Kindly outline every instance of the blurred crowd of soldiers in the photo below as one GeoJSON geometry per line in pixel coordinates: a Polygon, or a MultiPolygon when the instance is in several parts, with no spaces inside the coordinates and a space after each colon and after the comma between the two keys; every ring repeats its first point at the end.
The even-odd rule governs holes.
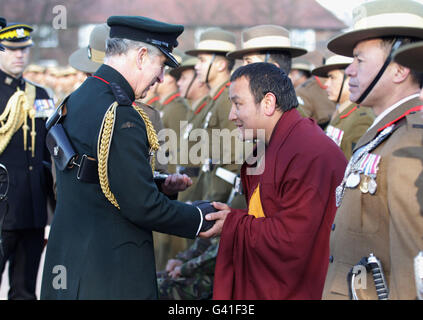
{"type": "MultiPolygon", "coordinates": [[[[180,64],[177,68],[166,67],[164,81],[151,88],[146,98],[134,102],[146,111],[157,133],[169,128],[177,133],[179,147],[183,139],[187,140],[189,151],[196,143],[188,138],[194,129],[206,129],[210,137],[215,133],[212,129],[236,129],[235,124],[228,119],[231,103],[228,97],[229,79],[236,66],[256,62],[268,62],[277,65],[289,75],[295,87],[299,104],[298,109],[303,116],[313,118],[326,133],[343,151],[347,159],[351,158],[357,142],[372,124],[375,116],[370,108],[360,108],[349,100],[348,77],[344,71],[353,59],[336,55],[328,57],[322,65],[316,67],[301,57],[307,53],[305,49],[292,46],[289,31],[282,26],[272,25],[261,25],[248,28],[242,32],[241,47],[237,49],[235,36],[232,32],[216,27],[207,29],[201,34],[196,47],[184,52],[175,50],[174,54],[180,64]],[[180,127],[182,120],[186,125],[180,127]]],[[[155,232],[154,242],[159,294],[162,299],[208,299],[212,297],[213,275],[220,238],[189,240],[155,232]]],[[[192,186],[178,195],[178,200],[188,202],[205,199],[227,203],[233,208],[247,208],[245,198],[239,185],[240,157],[234,150],[215,150],[210,138],[210,159],[197,163],[180,161],[184,155],[169,148],[168,159],[176,159],[173,164],[156,163],[156,171],[163,173],[176,173],[189,175],[193,182],[192,186]],[[229,152],[230,162],[220,163],[213,158],[214,151],[229,152]]],[[[102,63],[109,27],[105,24],[95,26],[90,36],[89,46],[76,51],[66,67],[46,67],[35,64],[28,65],[23,73],[23,78],[45,89],[54,101],[55,106],[84,82],[87,76],[92,76],[102,63]]],[[[159,135],[160,142],[163,146],[167,142],[166,135],[159,135]]],[[[30,26],[18,25],[19,28],[32,31],[30,26]]]]}

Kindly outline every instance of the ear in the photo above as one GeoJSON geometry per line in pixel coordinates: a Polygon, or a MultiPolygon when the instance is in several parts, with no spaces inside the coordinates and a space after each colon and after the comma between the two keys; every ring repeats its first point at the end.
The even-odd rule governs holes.
{"type": "Polygon", "coordinates": [[[265,115],[270,117],[271,115],[272,117],[276,110],[276,97],[273,93],[269,92],[268,92],[263,98],[260,104],[261,107],[265,115]]]}
{"type": "Polygon", "coordinates": [[[410,69],[401,65],[397,63],[394,63],[393,66],[394,77],[393,78],[394,83],[399,83],[403,82],[407,79],[410,74],[410,69]]]}
{"type": "Polygon", "coordinates": [[[143,47],[142,47],[138,49],[136,53],[136,65],[139,70],[142,70],[143,66],[143,64],[147,58],[147,48],[143,47]]]}

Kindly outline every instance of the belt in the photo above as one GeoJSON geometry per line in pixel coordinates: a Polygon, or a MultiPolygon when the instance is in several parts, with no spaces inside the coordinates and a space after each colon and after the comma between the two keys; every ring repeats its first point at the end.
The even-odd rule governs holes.
{"type": "Polygon", "coordinates": [[[201,168],[199,167],[188,167],[178,166],[177,168],[177,172],[181,174],[185,174],[189,176],[190,177],[198,177],[200,173],[201,168]]]}
{"type": "Polygon", "coordinates": [[[242,194],[242,186],[240,176],[228,170],[221,167],[218,167],[216,171],[216,176],[224,180],[233,186],[234,191],[239,194],[242,194]]]}
{"type": "Polygon", "coordinates": [[[99,182],[97,161],[94,159],[90,158],[85,154],[81,156],[81,161],[78,163],[74,161],[73,160],[72,164],[78,167],[77,175],[77,179],[82,182],[94,184],[98,184],[99,182]]]}

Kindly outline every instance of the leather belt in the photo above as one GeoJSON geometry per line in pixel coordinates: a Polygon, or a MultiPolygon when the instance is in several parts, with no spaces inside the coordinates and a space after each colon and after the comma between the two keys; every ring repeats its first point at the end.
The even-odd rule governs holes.
{"type": "Polygon", "coordinates": [[[99,184],[98,169],[97,161],[96,160],[89,157],[85,154],[81,156],[81,161],[78,163],[74,161],[73,160],[72,164],[78,167],[77,175],[77,179],[82,182],[94,184],[99,184]]]}

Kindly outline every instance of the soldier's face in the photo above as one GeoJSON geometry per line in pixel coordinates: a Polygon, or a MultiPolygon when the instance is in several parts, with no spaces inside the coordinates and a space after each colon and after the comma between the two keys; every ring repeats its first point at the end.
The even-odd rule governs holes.
{"type": "Polygon", "coordinates": [[[243,64],[244,66],[252,63],[263,62],[264,62],[265,58],[265,56],[264,54],[252,53],[253,54],[248,54],[244,56],[243,57],[243,64]]]}
{"type": "Polygon", "coordinates": [[[10,75],[14,77],[20,77],[28,64],[29,59],[30,47],[20,49],[12,49],[6,48],[4,52],[0,52],[0,69],[10,75]]]}
{"type": "Polygon", "coordinates": [[[262,128],[261,123],[261,105],[256,103],[253,95],[251,92],[249,85],[249,81],[246,77],[241,77],[232,82],[229,89],[229,97],[232,105],[229,116],[229,120],[233,121],[240,131],[240,138],[244,140],[253,139],[257,137],[257,129],[262,128]]]}
{"type": "MultiPolygon", "coordinates": [[[[357,101],[373,80],[383,65],[386,58],[386,50],[382,45],[381,39],[372,39],[359,42],[356,46],[353,53],[354,59],[352,63],[346,68],[345,72],[350,78],[349,82],[350,100],[353,102],[357,101]]],[[[389,92],[390,88],[389,80],[392,76],[390,75],[392,63],[385,71],[383,75],[367,97],[361,104],[365,106],[373,106],[380,103],[389,92]]]]}
{"type": "Polygon", "coordinates": [[[178,81],[177,80],[177,85],[179,89],[179,91],[182,97],[187,98],[189,99],[187,90],[192,80],[195,75],[195,70],[193,69],[187,69],[182,72],[180,77],[178,81]]]}
{"type": "Polygon", "coordinates": [[[349,94],[348,91],[348,83],[349,79],[347,78],[344,83],[345,84],[341,84],[343,83],[344,72],[341,70],[333,70],[328,73],[328,76],[325,82],[326,90],[329,100],[336,102],[341,91],[341,86],[343,86],[342,90],[342,94],[339,102],[341,103],[348,99],[349,94]]]}
{"type": "Polygon", "coordinates": [[[214,77],[214,62],[212,65],[209,73],[209,69],[211,62],[212,64],[213,55],[211,54],[199,54],[198,57],[198,61],[196,65],[195,66],[195,70],[196,72],[198,77],[204,82],[211,81],[214,77]],[[208,75],[208,79],[206,79],[207,77],[207,73],[208,75]]]}

